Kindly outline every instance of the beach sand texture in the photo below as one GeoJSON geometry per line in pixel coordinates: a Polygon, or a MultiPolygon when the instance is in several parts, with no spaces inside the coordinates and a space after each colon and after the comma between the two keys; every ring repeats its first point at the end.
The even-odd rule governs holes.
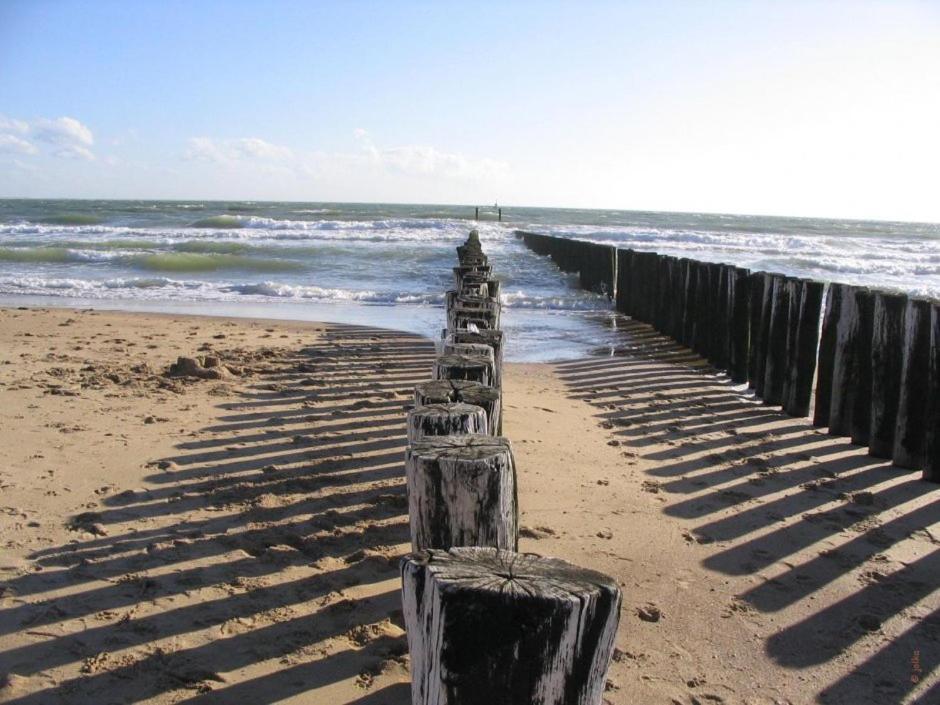
{"type": "MultiPolygon", "coordinates": [[[[400,612],[398,558],[409,549],[404,485],[405,414],[416,384],[430,377],[433,343],[413,335],[353,326],[81,311],[0,309],[0,702],[36,705],[48,703],[285,703],[403,705],[409,702],[408,660],[400,612]],[[170,379],[162,371],[180,356],[213,355],[226,366],[218,379],[170,379]]],[[[504,433],[513,440],[519,476],[523,550],[552,555],[613,575],[624,588],[624,609],[605,699],[611,704],[940,703],[940,595],[937,591],[940,489],[874,459],[861,449],[749,399],[689,353],[643,326],[621,319],[623,341],[613,355],[553,364],[505,364],[504,433]]]]}

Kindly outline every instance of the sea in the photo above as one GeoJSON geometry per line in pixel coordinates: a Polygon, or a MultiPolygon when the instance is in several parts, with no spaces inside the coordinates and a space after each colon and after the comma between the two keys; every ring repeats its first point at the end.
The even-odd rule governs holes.
{"type": "Polygon", "coordinates": [[[618,319],[606,297],[579,290],[575,276],[562,273],[546,258],[531,253],[513,233],[521,229],[825,280],[862,284],[940,299],[940,224],[605,210],[502,207],[501,223],[495,206],[483,207],[476,222],[474,206],[275,202],[31,200],[0,200],[0,305],[61,306],[323,321],[396,328],[439,338],[444,319],[443,294],[451,285],[457,247],[475,227],[502,286],[503,324],[507,337],[506,359],[518,361],[550,361],[601,352],[616,344],[618,319]]]}

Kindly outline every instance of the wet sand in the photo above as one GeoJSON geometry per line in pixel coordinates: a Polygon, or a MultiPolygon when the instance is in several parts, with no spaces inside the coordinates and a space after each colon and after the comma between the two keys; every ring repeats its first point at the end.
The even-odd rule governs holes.
{"type": "MultiPolygon", "coordinates": [[[[427,378],[435,350],[429,340],[365,327],[144,314],[6,308],[0,316],[0,703],[342,703],[402,705],[409,702],[407,658],[398,594],[397,558],[408,549],[403,473],[404,416],[415,384],[427,378]],[[164,376],[167,366],[179,356],[216,355],[226,367],[218,379],[189,380],[164,376]]],[[[504,433],[515,443],[525,550],[557,556],[614,574],[624,587],[624,609],[606,697],[610,703],[938,703],[940,490],[871,458],[862,450],[752,401],[689,354],[639,326],[628,326],[616,355],[554,364],[506,364],[504,433]]]]}

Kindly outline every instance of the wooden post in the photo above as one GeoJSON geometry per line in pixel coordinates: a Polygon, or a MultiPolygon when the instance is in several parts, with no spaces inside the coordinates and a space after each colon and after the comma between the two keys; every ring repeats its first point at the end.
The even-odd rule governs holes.
{"type": "Polygon", "coordinates": [[[481,407],[486,413],[487,424],[486,433],[493,436],[501,435],[502,427],[501,400],[501,393],[499,389],[491,386],[486,386],[479,383],[465,380],[431,380],[415,386],[415,407],[436,404],[454,403],[458,402],[481,407]]]}
{"type": "Polygon", "coordinates": [[[925,419],[925,429],[923,475],[923,480],[936,483],[940,481],[940,305],[935,303],[931,306],[930,321],[930,340],[927,390],[927,405],[925,419]]]}
{"type": "Polygon", "coordinates": [[[484,548],[453,548],[448,551],[433,550],[410,554],[401,561],[403,610],[411,659],[412,705],[599,705],[605,689],[606,677],[616,635],[622,598],[619,587],[612,578],[556,559],[484,548]]]}
{"type": "Polygon", "coordinates": [[[852,388],[853,406],[851,417],[850,434],[852,443],[863,446],[869,445],[871,426],[872,396],[872,346],[873,324],[873,291],[863,288],[857,288],[855,292],[857,309],[859,318],[859,327],[856,339],[855,362],[855,383],[852,388]]]}
{"type": "Polygon", "coordinates": [[[819,341],[819,327],[823,295],[825,286],[822,282],[808,280],[796,281],[800,293],[795,298],[799,305],[795,307],[791,306],[791,316],[790,327],[795,333],[789,357],[788,381],[784,403],[784,411],[792,416],[799,417],[808,416],[811,402],[819,341]]]}
{"type": "Polygon", "coordinates": [[[428,436],[438,436],[472,434],[485,434],[487,430],[486,412],[480,407],[462,403],[451,403],[449,404],[435,404],[418,407],[408,412],[407,427],[408,444],[411,445],[428,436]]]}
{"type": "Polygon", "coordinates": [[[457,343],[444,341],[442,344],[442,353],[445,355],[460,355],[473,358],[481,358],[488,361],[495,369],[495,354],[491,345],[480,343],[457,343]]]}
{"type": "Polygon", "coordinates": [[[458,318],[471,319],[483,319],[486,323],[485,327],[491,329],[499,329],[501,309],[500,303],[487,298],[477,298],[458,296],[449,302],[447,310],[447,326],[452,329],[468,327],[464,325],[458,325],[458,318]]]}
{"type": "Polygon", "coordinates": [[[629,315],[630,289],[629,283],[630,275],[630,259],[632,255],[632,250],[626,249],[617,249],[617,279],[615,305],[617,311],[625,315],[629,315]]]}
{"type": "Polygon", "coordinates": [[[830,284],[825,294],[825,312],[823,321],[818,354],[817,377],[813,425],[819,427],[828,426],[830,421],[833,379],[839,322],[845,285],[837,284],[830,284]]]}
{"type": "Polygon", "coordinates": [[[926,414],[928,387],[924,382],[929,377],[930,345],[930,317],[931,303],[923,299],[909,299],[905,313],[902,366],[899,386],[900,390],[893,456],[893,465],[906,469],[920,469],[923,463],[926,414]]]}
{"type": "Polygon", "coordinates": [[[840,288],[842,293],[838,296],[840,308],[836,318],[837,324],[833,354],[832,385],[829,424],[829,434],[839,436],[851,436],[851,418],[854,407],[854,399],[852,388],[856,382],[855,377],[856,358],[855,354],[859,325],[859,318],[854,287],[847,285],[833,285],[832,289],[840,288]]]}
{"type": "Polygon", "coordinates": [[[432,436],[412,445],[406,451],[405,467],[408,496],[412,550],[417,551],[431,548],[446,549],[456,546],[486,546],[513,551],[518,547],[518,515],[516,473],[511,445],[508,439],[483,435],[432,436]]]}
{"type": "Polygon", "coordinates": [[[460,329],[456,330],[450,330],[444,329],[443,334],[444,343],[453,343],[457,344],[464,343],[489,345],[494,351],[494,356],[497,374],[499,376],[502,365],[503,358],[504,336],[502,331],[496,330],[487,330],[473,331],[460,329]]]}
{"type": "Polygon", "coordinates": [[[874,293],[873,310],[873,328],[871,358],[872,373],[871,416],[869,452],[874,458],[893,458],[898,413],[903,356],[904,326],[907,296],[878,291],[874,293]]]}
{"type": "Polygon", "coordinates": [[[492,359],[476,356],[472,357],[463,355],[445,354],[437,356],[435,360],[433,371],[433,379],[466,380],[475,381],[488,386],[493,384],[495,380],[495,365],[492,359]]]}
{"type": "Polygon", "coordinates": [[[729,368],[730,377],[734,383],[741,383],[746,382],[748,378],[748,358],[750,341],[749,320],[749,295],[750,271],[739,267],[733,267],[730,273],[731,281],[730,287],[731,307],[730,333],[731,337],[729,368]]]}
{"type": "Polygon", "coordinates": [[[789,321],[789,295],[787,279],[780,275],[773,275],[770,284],[770,310],[764,380],[761,397],[767,404],[782,404],[784,380],[787,372],[787,345],[789,321]]]}
{"type": "Polygon", "coordinates": [[[768,275],[762,271],[751,274],[749,285],[749,329],[748,376],[750,387],[756,390],[763,385],[764,364],[766,353],[764,337],[763,316],[765,296],[765,290],[768,275]]]}
{"type": "Polygon", "coordinates": [[[479,219],[479,207],[475,207],[475,221],[478,221],[479,219]]]}

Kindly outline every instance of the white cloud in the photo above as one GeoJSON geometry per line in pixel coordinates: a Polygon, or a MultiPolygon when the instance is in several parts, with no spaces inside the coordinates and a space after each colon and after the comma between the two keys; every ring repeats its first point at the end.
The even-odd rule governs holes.
{"type": "Polygon", "coordinates": [[[398,147],[380,148],[375,145],[369,133],[365,129],[357,128],[354,132],[354,136],[359,143],[363,152],[374,165],[382,169],[408,175],[460,180],[476,180],[493,178],[505,175],[510,170],[507,163],[488,158],[471,158],[459,153],[446,152],[428,145],[407,145],[398,147]]]}
{"type": "Polygon", "coordinates": [[[260,138],[253,137],[219,140],[206,137],[195,137],[188,140],[184,158],[188,160],[204,161],[225,164],[230,164],[243,161],[254,161],[274,163],[283,163],[292,161],[295,155],[289,148],[271,143],[260,138]]]}
{"type": "Polygon", "coordinates": [[[32,143],[13,134],[8,134],[0,133],[0,153],[27,154],[35,154],[38,150],[32,143]]]}
{"type": "Polygon", "coordinates": [[[71,117],[47,118],[39,118],[31,122],[0,116],[0,152],[35,155],[40,152],[37,143],[50,147],[52,155],[59,158],[93,160],[94,155],[90,148],[95,143],[92,131],[77,119],[71,117]]]}
{"type": "Polygon", "coordinates": [[[93,134],[90,129],[79,121],[70,117],[62,117],[54,119],[41,118],[31,123],[30,134],[37,140],[51,144],[69,147],[77,146],[90,147],[94,142],[93,134]]]}

